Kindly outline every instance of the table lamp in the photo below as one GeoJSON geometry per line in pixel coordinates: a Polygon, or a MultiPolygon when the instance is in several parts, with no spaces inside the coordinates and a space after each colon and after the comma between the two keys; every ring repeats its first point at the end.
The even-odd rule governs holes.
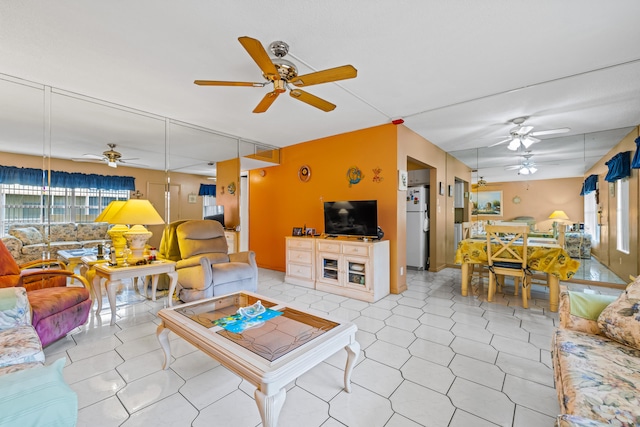
{"type": "Polygon", "coordinates": [[[569,220],[569,218],[564,211],[560,210],[556,210],[552,212],[552,214],[547,218],[551,219],[555,219],[552,225],[554,238],[558,238],[558,222],[564,222],[568,220],[569,220]]]}
{"type": "Polygon", "coordinates": [[[121,208],[125,205],[126,201],[122,200],[116,200],[111,202],[107,206],[94,221],[97,222],[106,222],[110,224],[115,224],[107,232],[112,242],[112,246],[111,250],[115,255],[118,262],[123,261],[123,256],[127,241],[123,234],[130,229],[125,225],[114,222],[112,219],[121,208]]]}
{"type": "Polygon", "coordinates": [[[143,259],[144,248],[146,243],[153,233],[147,230],[143,225],[160,225],[165,223],[163,219],[149,201],[144,199],[130,199],[117,212],[111,220],[112,223],[123,224],[129,224],[131,227],[123,234],[131,251],[131,257],[133,262],[143,259]]]}

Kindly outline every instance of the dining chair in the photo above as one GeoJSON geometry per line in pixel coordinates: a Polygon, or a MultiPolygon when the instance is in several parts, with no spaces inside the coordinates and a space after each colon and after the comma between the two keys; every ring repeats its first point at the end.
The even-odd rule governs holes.
{"type": "Polygon", "coordinates": [[[529,230],[529,226],[508,226],[490,225],[485,227],[487,242],[487,249],[488,267],[490,272],[489,279],[488,301],[492,301],[494,295],[496,291],[496,283],[499,277],[509,276],[513,278],[516,292],[521,281],[522,284],[522,304],[524,308],[528,308],[528,298],[530,298],[530,280],[531,274],[527,266],[527,235],[529,230]]]}
{"type": "MultiPolygon", "coordinates": [[[[484,279],[487,275],[488,269],[482,264],[469,264],[469,279],[468,283],[473,283],[472,281],[475,276],[478,280],[478,285],[482,284],[484,279]]],[[[462,239],[468,239],[472,237],[472,222],[462,222],[462,239]]]]}

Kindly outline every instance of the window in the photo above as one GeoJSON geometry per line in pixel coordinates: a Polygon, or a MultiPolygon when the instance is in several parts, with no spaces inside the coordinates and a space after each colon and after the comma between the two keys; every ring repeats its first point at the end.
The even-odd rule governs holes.
{"type": "Polygon", "coordinates": [[[620,179],[616,181],[617,223],[617,250],[626,254],[629,254],[629,194],[629,184],[628,179],[620,179]]]}
{"type": "Polygon", "coordinates": [[[44,192],[42,187],[16,184],[0,184],[0,236],[4,236],[10,224],[17,223],[43,223],[49,221],[53,223],[72,222],[92,222],[109,203],[114,200],[127,200],[130,194],[129,190],[106,190],[75,188],[52,188],[44,192]],[[50,196],[51,198],[51,214],[47,215],[50,196]]]}
{"type": "Polygon", "coordinates": [[[584,214],[585,228],[584,232],[590,234],[592,239],[592,245],[597,245],[600,240],[600,229],[598,226],[598,207],[596,201],[596,192],[590,192],[584,196],[584,214]]]}
{"type": "Polygon", "coordinates": [[[203,218],[212,215],[217,212],[215,211],[214,207],[216,207],[216,196],[202,196],[203,198],[203,218]]]}

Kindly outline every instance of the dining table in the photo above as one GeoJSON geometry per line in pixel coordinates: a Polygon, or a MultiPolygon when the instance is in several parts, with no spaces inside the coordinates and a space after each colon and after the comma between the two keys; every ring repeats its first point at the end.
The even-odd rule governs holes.
{"type": "MultiPolygon", "coordinates": [[[[550,311],[557,312],[559,299],[559,281],[569,279],[575,275],[580,265],[579,261],[571,258],[565,250],[554,238],[530,237],[527,240],[527,266],[533,272],[540,272],[546,274],[546,280],[550,290],[549,303],[550,311]]],[[[467,297],[469,285],[469,269],[472,264],[488,265],[487,248],[487,236],[475,236],[460,241],[456,250],[455,263],[461,264],[462,276],[461,294],[467,297]]],[[[521,255],[523,246],[515,245],[514,249],[521,255]]],[[[499,248],[499,242],[494,242],[491,247],[499,248]]]]}

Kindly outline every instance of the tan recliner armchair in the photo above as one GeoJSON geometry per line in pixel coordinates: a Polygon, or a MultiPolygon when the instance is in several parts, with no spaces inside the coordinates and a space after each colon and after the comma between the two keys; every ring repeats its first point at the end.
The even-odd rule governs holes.
{"type": "MultiPolygon", "coordinates": [[[[180,300],[187,302],[243,290],[256,291],[257,287],[258,268],[255,259],[255,252],[251,251],[229,254],[223,227],[219,222],[211,220],[189,220],[181,223],[174,228],[181,259],[177,261],[176,270],[178,274],[176,289],[177,295],[180,300]]],[[[173,289],[170,289],[170,295],[173,295],[173,289]]]]}

